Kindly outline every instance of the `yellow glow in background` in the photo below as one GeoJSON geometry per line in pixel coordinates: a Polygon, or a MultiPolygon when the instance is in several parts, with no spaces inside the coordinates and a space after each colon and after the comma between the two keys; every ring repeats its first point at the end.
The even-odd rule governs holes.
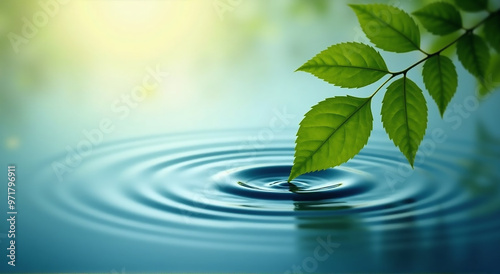
{"type": "MultiPolygon", "coordinates": [[[[109,118],[115,123],[116,131],[106,137],[106,141],[141,136],[186,131],[266,127],[276,110],[285,111],[295,117],[289,127],[295,128],[309,108],[325,98],[348,93],[362,97],[373,93],[373,87],[350,90],[333,87],[305,73],[294,73],[295,69],[317,53],[333,44],[348,41],[367,42],[348,3],[371,3],[375,1],[243,0],[145,0],[104,1],[84,0],[67,0],[60,3],[56,0],[27,1],[5,0],[0,3],[0,34],[5,38],[0,41],[0,139],[4,150],[13,152],[25,149],[46,149],[48,154],[62,150],[66,144],[73,144],[82,138],[82,130],[96,127],[102,119],[109,118]],[[124,117],[112,107],[125,96],[129,96],[141,83],[151,69],[157,69],[169,75],[148,91],[144,99],[124,117]],[[34,25],[38,14],[47,12],[47,6],[52,12],[45,24],[36,27],[36,35],[15,49],[9,35],[13,33],[21,36],[27,20],[34,25]]],[[[458,102],[476,89],[475,79],[459,66],[459,89],[451,104],[458,102]]],[[[405,67],[421,57],[417,52],[402,55],[382,52],[388,66],[395,69],[405,67]]],[[[443,123],[431,98],[426,94],[429,105],[430,127],[443,123]]],[[[492,117],[490,107],[500,100],[497,92],[491,95],[478,115],[492,117]]],[[[421,5],[412,1],[376,1],[393,4],[410,11],[421,5]]],[[[380,113],[381,95],[373,100],[373,114],[380,113]]],[[[430,35],[422,30],[424,47],[431,48],[430,35]]],[[[409,74],[422,87],[420,71],[416,69],[409,74]]],[[[375,119],[375,128],[381,128],[379,119],[375,119]]],[[[478,19],[485,14],[474,14],[478,19]]]]}

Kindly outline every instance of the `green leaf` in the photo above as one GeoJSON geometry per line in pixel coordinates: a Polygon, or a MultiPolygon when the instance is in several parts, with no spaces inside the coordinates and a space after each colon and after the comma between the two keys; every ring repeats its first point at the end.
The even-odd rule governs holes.
{"type": "Polygon", "coordinates": [[[366,144],[371,133],[373,119],[370,106],[371,98],[360,98],[349,96],[343,96],[341,97],[329,98],[315,105],[305,116],[301,123],[297,134],[294,163],[289,177],[289,181],[302,174],[314,171],[325,169],[339,165],[354,157],[366,144]]]}
{"type": "Polygon", "coordinates": [[[458,83],[458,78],[455,67],[452,61],[448,57],[437,55],[428,59],[423,66],[423,80],[427,89],[439,108],[442,117],[449,102],[450,102],[456,91],[458,83]]]}
{"type": "Polygon", "coordinates": [[[489,58],[490,58],[489,49],[486,44],[481,37],[471,33],[468,33],[457,42],[457,54],[460,61],[465,68],[473,75],[484,85],[485,84],[486,70],[488,68],[489,58]]]}
{"type": "Polygon", "coordinates": [[[414,82],[404,76],[404,77],[393,82],[388,88],[383,100],[381,112],[383,125],[390,138],[405,156],[413,167],[415,157],[420,143],[424,136],[427,125],[427,108],[425,99],[421,90],[414,82]]]}
{"type": "Polygon", "coordinates": [[[370,4],[368,5],[350,5],[355,12],[362,28],[367,37],[379,48],[387,51],[396,52],[407,52],[420,49],[420,33],[418,27],[413,19],[405,12],[397,8],[391,6],[380,4],[370,4]]]}
{"type": "Polygon", "coordinates": [[[381,55],[373,48],[367,45],[359,43],[344,43],[331,46],[318,54],[296,70],[308,72],[327,82],[341,87],[356,88],[365,86],[375,82],[388,73],[387,67],[381,55]]]}
{"type": "Polygon", "coordinates": [[[490,62],[490,63],[487,70],[486,71],[486,76],[485,83],[479,86],[479,95],[480,97],[484,97],[490,93],[492,91],[500,87],[500,55],[496,54],[491,57],[490,62]]]}
{"type": "Polygon", "coordinates": [[[492,47],[499,53],[500,53],[500,12],[497,12],[497,13],[486,21],[484,27],[484,31],[485,37],[487,41],[490,45],[492,47]]]}
{"type": "Polygon", "coordinates": [[[485,10],[486,10],[488,5],[487,0],[455,0],[456,5],[461,9],[465,11],[474,12],[485,10]]]}
{"type": "Polygon", "coordinates": [[[413,13],[420,21],[425,28],[430,32],[437,35],[445,35],[453,32],[458,30],[462,28],[462,19],[460,14],[458,10],[452,5],[448,3],[442,2],[436,2],[428,5],[417,11],[413,13]]]}
{"type": "Polygon", "coordinates": [[[451,45],[449,45],[450,41],[454,41],[460,38],[463,35],[459,32],[454,32],[446,37],[446,39],[433,39],[433,41],[429,41],[429,45],[426,46],[428,52],[436,52],[440,51],[439,55],[446,56],[452,58],[457,55],[456,54],[456,42],[451,45]],[[441,51],[441,50],[447,46],[448,46],[444,51],[441,51]]]}

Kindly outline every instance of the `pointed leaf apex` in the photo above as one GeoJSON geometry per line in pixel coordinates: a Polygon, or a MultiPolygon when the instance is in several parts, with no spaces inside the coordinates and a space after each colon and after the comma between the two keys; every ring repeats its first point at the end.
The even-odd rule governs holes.
{"type": "Polygon", "coordinates": [[[325,169],[337,166],[347,161],[356,155],[366,144],[370,135],[373,125],[373,119],[370,106],[371,98],[362,98],[342,96],[327,99],[317,104],[307,113],[301,123],[297,134],[294,164],[291,170],[288,180],[290,181],[302,174],[325,169]]]}

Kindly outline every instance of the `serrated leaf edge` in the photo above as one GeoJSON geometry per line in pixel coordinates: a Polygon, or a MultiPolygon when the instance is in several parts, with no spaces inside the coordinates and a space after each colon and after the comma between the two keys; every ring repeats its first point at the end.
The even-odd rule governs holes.
{"type": "MultiPolygon", "coordinates": [[[[372,96],[367,98],[359,98],[362,99],[366,99],[366,101],[354,110],[331,134],[319,145],[317,149],[312,152],[308,158],[309,159],[313,157],[313,155],[317,153],[321,147],[323,147],[334,134],[344,125],[359,111],[364,107],[365,107],[367,103],[371,103],[372,96]]],[[[303,174],[317,171],[322,170],[326,170],[324,169],[316,169],[303,173],[296,174],[291,172],[289,176],[288,181],[289,182],[295,178],[303,174]],[[294,175],[296,176],[291,176],[294,175]]],[[[334,167],[346,162],[358,154],[356,154],[351,157],[340,163],[334,166],[329,167],[331,168],[334,167]]],[[[363,145],[363,148],[367,143],[370,135],[373,128],[369,131],[369,134],[367,140],[363,145]]],[[[298,169],[304,165],[304,163],[308,160],[305,160],[299,165],[297,169],[298,169]]],[[[295,159],[293,164],[292,169],[293,170],[296,164],[295,159]]],[[[352,96],[346,95],[348,96],[346,97],[354,97],[352,96]]],[[[297,144],[297,139],[295,142],[296,146],[297,144]]],[[[298,151],[295,151],[295,156],[297,152],[298,151]]],[[[306,113],[305,117],[308,114],[306,113]]],[[[358,98],[360,97],[356,97],[354,98],[358,98]]],[[[298,133],[296,136],[298,137],[298,133]]]]}

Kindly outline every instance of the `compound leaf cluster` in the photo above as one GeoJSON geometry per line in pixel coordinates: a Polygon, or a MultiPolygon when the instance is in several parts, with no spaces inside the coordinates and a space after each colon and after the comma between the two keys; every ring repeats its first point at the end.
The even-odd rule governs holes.
{"type": "Polygon", "coordinates": [[[427,126],[428,112],[426,101],[421,88],[406,76],[408,71],[423,63],[422,75],[425,88],[433,99],[442,117],[457,90],[458,78],[455,66],[452,60],[441,53],[456,43],[458,59],[464,68],[479,80],[479,94],[484,96],[497,87],[500,72],[500,11],[489,12],[487,0],[472,1],[468,0],[455,0],[454,4],[446,2],[437,2],[429,4],[410,14],[396,7],[380,4],[350,5],[357,17],[363,31],[372,44],[381,50],[398,53],[419,51],[426,56],[403,71],[393,72],[389,70],[381,54],[370,45],[354,42],[333,45],[318,54],[301,66],[296,70],[307,72],[331,84],[345,88],[358,88],[373,84],[385,76],[390,76],[369,98],[362,98],[347,96],[341,96],[329,98],[312,107],[301,122],[297,134],[294,163],[289,178],[291,180],[302,174],[337,166],[354,157],[367,144],[373,125],[371,106],[372,97],[388,83],[392,82],[387,88],[382,102],[381,115],[383,125],[389,137],[413,166],[419,146],[424,137],[427,126]],[[434,53],[428,53],[420,47],[421,34],[413,14],[427,31],[435,35],[442,36],[461,31],[459,37],[434,53]],[[475,25],[469,28],[464,27],[460,10],[467,12],[487,11],[489,15],[475,25]],[[484,29],[481,34],[475,33],[478,28],[484,29]],[[498,54],[490,54],[490,48],[495,50],[498,54]]]}

